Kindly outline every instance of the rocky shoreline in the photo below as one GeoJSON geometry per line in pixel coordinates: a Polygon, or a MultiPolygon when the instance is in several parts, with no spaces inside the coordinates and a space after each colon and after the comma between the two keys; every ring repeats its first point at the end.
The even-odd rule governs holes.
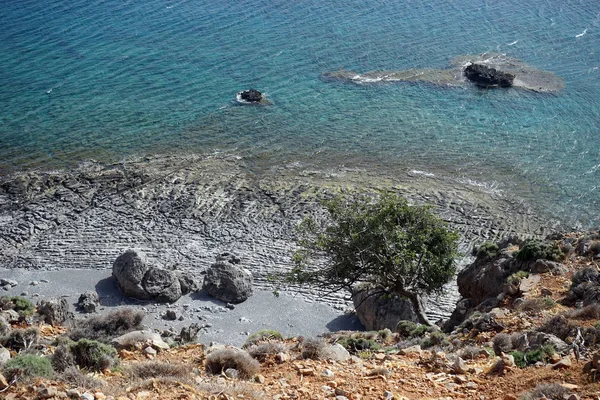
{"type": "MultiPolygon", "coordinates": [[[[259,174],[253,173],[244,159],[230,155],[147,156],[109,165],[90,162],[70,171],[31,171],[0,179],[0,267],[47,271],[71,269],[108,270],[118,255],[130,248],[142,250],[153,265],[181,271],[199,280],[216,255],[228,250],[239,256],[254,276],[254,284],[258,290],[270,291],[273,287],[268,278],[269,274],[289,268],[294,244],[294,225],[306,215],[323,215],[319,201],[341,191],[365,190],[369,191],[394,190],[417,204],[430,204],[449,224],[460,232],[463,239],[461,250],[467,255],[475,243],[518,235],[522,237],[542,236],[546,233],[544,225],[527,206],[518,201],[474,187],[423,175],[406,173],[393,175],[364,169],[336,168],[315,170],[297,163],[271,167],[259,174]]],[[[309,301],[319,301],[341,310],[349,305],[346,294],[324,295],[308,288],[291,288],[293,292],[309,301]]],[[[449,297],[436,300],[431,310],[433,317],[447,315],[454,307],[458,295],[451,285],[449,297]]]]}

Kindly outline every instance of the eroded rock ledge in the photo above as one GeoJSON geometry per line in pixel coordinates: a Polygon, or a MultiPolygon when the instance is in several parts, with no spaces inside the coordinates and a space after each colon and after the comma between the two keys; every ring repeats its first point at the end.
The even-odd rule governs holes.
{"type": "MultiPolygon", "coordinates": [[[[262,175],[254,175],[238,156],[192,156],[164,156],[140,159],[109,165],[90,162],[70,171],[28,172],[0,180],[0,266],[8,268],[60,269],[71,268],[109,269],[117,256],[132,247],[144,252],[153,265],[185,271],[200,278],[217,254],[232,250],[244,260],[244,265],[252,272],[256,288],[271,288],[266,275],[290,267],[290,257],[294,248],[294,225],[306,215],[323,215],[319,200],[342,190],[395,190],[413,202],[432,204],[440,215],[461,232],[466,253],[471,243],[498,239],[515,234],[525,237],[543,234],[542,224],[520,203],[431,177],[385,176],[379,171],[341,169],[322,171],[309,171],[299,165],[275,166],[262,175]]],[[[306,291],[307,296],[335,304],[340,302],[340,296],[319,294],[306,291]]],[[[449,309],[453,308],[454,298],[447,301],[449,309]]]]}

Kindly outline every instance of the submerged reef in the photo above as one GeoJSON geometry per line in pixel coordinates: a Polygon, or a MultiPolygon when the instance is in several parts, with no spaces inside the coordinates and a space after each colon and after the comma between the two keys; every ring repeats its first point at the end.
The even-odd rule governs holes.
{"type": "Polygon", "coordinates": [[[347,81],[358,84],[401,81],[410,82],[422,82],[445,86],[465,86],[475,84],[467,79],[464,72],[465,68],[473,64],[482,65],[508,75],[513,76],[512,87],[534,91],[551,93],[561,91],[565,85],[563,79],[551,72],[537,69],[518,59],[495,53],[485,53],[480,55],[465,55],[456,57],[452,59],[448,68],[444,69],[410,69],[395,71],[371,71],[363,74],[342,69],[324,73],[323,77],[333,79],[347,81]]]}

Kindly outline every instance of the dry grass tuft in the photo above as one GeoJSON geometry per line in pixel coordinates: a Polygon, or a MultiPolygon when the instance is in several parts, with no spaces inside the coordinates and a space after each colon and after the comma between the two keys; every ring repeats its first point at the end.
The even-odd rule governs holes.
{"type": "Polygon", "coordinates": [[[283,343],[278,343],[268,342],[257,345],[252,346],[247,349],[248,353],[255,359],[262,362],[266,361],[269,357],[269,356],[273,356],[279,353],[286,352],[286,347],[283,343]]]}
{"type": "Polygon", "coordinates": [[[327,354],[326,355],[327,344],[325,341],[319,338],[310,338],[304,340],[301,345],[301,352],[302,358],[307,359],[319,360],[320,359],[326,358],[327,354]]]}
{"type": "Polygon", "coordinates": [[[188,376],[191,371],[189,367],[183,364],[174,364],[157,361],[146,361],[148,362],[143,362],[132,364],[127,367],[126,372],[131,378],[145,379],[171,377],[183,378],[188,376]]]}
{"type": "Polygon", "coordinates": [[[105,384],[105,382],[94,378],[81,372],[76,366],[71,366],[63,370],[58,376],[58,379],[70,385],[83,389],[95,389],[103,387],[105,384]]]}
{"type": "Polygon", "coordinates": [[[255,375],[260,370],[260,364],[245,351],[244,350],[229,348],[225,348],[223,349],[219,349],[209,354],[206,360],[206,371],[213,374],[220,374],[226,370],[231,368],[237,370],[241,379],[248,379],[255,375]]]}
{"type": "Polygon", "coordinates": [[[146,314],[142,311],[133,309],[134,308],[125,308],[98,316],[93,316],[89,318],[75,321],[68,335],[73,340],[77,340],[85,338],[100,341],[104,343],[109,343],[113,338],[135,330],[141,329],[141,323],[146,314]]]}

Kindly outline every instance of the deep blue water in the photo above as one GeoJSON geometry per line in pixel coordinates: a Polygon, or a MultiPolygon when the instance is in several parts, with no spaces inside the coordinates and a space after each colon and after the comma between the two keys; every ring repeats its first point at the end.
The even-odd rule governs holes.
{"type": "Polygon", "coordinates": [[[70,167],[85,159],[118,160],[126,156],[176,151],[209,152],[220,149],[266,164],[293,162],[385,168],[401,174],[418,170],[461,181],[484,185],[523,199],[551,217],[586,226],[600,226],[600,3],[593,1],[536,0],[468,1],[347,0],[249,1],[81,0],[59,1],[22,0],[1,2],[0,13],[0,174],[28,168],[70,167]],[[567,88],[556,94],[540,94],[512,89],[483,91],[473,88],[442,88],[427,84],[357,85],[321,79],[321,73],[344,68],[360,72],[414,68],[443,68],[456,55],[501,52],[563,77],[567,88]],[[275,105],[268,107],[242,107],[234,104],[235,92],[252,87],[266,92],[275,105]]]}

